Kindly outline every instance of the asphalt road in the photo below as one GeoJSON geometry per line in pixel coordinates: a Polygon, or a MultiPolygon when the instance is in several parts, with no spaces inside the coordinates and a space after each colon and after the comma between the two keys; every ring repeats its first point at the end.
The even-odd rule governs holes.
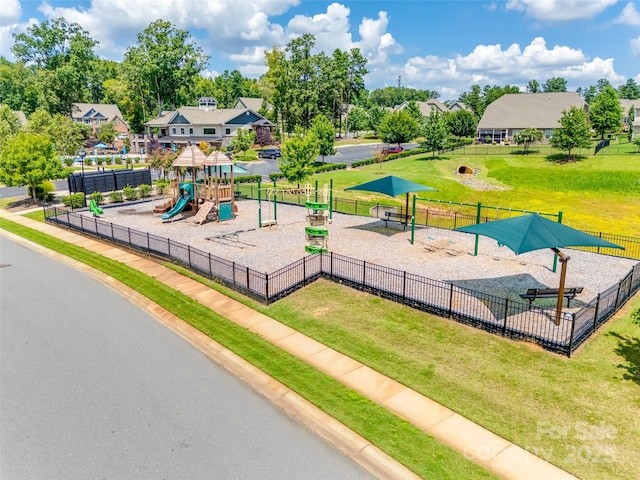
{"type": "Polygon", "coordinates": [[[86,275],[0,236],[0,476],[4,479],[83,479],[94,478],[127,479],[360,479],[373,478],[344,455],[288,417],[284,413],[121,296],[86,275]]]}

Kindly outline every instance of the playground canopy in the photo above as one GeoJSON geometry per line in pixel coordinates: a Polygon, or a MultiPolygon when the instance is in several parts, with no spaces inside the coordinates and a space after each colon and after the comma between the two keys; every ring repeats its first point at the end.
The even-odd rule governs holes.
{"type": "Polygon", "coordinates": [[[172,166],[175,167],[194,167],[192,166],[200,167],[207,158],[207,157],[198,146],[193,146],[190,148],[184,148],[173,163],[172,166]]]}
{"type": "Polygon", "coordinates": [[[489,237],[498,241],[499,245],[504,245],[511,249],[517,255],[538,249],[551,248],[558,256],[562,264],[558,293],[558,300],[556,310],[556,325],[560,322],[564,294],[567,262],[570,258],[558,250],[559,247],[579,246],[624,249],[623,247],[564,225],[558,222],[550,220],[536,214],[528,214],[512,218],[456,228],[455,230],[489,237]]]}
{"type": "Polygon", "coordinates": [[[93,146],[95,147],[93,148],[104,149],[108,148],[109,147],[105,144],[101,142],[93,146]]]}
{"type": "Polygon", "coordinates": [[[539,249],[575,246],[602,247],[624,249],[622,247],[554,221],[545,218],[537,214],[528,214],[512,218],[456,228],[457,231],[482,235],[495,239],[500,244],[508,247],[517,254],[520,254],[539,249]]]}

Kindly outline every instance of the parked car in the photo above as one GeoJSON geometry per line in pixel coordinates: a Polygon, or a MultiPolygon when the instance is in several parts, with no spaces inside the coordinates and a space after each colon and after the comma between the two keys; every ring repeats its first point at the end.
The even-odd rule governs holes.
{"type": "Polygon", "coordinates": [[[382,149],[382,154],[385,155],[400,153],[404,150],[402,146],[396,145],[392,145],[394,146],[387,146],[382,149]]]}
{"type": "Polygon", "coordinates": [[[269,149],[264,149],[259,151],[258,153],[258,157],[261,158],[266,158],[275,159],[281,157],[281,150],[278,148],[267,148],[269,149]]]}

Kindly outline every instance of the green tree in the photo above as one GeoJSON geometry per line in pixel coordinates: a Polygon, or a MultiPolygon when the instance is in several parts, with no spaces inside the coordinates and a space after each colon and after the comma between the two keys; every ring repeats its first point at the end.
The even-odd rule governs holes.
{"type": "Polygon", "coordinates": [[[61,178],[65,172],[60,159],[56,156],[51,143],[46,135],[39,135],[25,132],[21,132],[6,141],[0,153],[0,182],[8,186],[28,186],[34,201],[37,188],[43,181],[61,178]]]}
{"type": "Polygon", "coordinates": [[[546,80],[542,87],[543,93],[558,92],[567,92],[567,82],[565,78],[559,77],[553,77],[546,80]]]}
{"type": "Polygon", "coordinates": [[[282,145],[282,155],[278,163],[281,171],[289,181],[298,185],[314,173],[314,166],[315,159],[319,154],[318,142],[313,134],[303,135],[299,129],[294,135],[286,140],[282,145]]]}
{"type": "Polygon", "coordinates": [[[640,86],[633,78],[629,78],[626,83],[620,86],[618,90],[620,98],[627,99],[640,99],[640,86]]]}
{"type": "Polygon", "coordinates": [[[591,145],[590,134],[590,130],[587,119],[587,114],[581,109],[573,105],[568,111],[565,110],[560,121],[560,127],[554,131],[553,135],[550,140],[553,147],[567,152],[569,157],[571,157],[571,151],[575,148],[589,148],[591,145]]]}
{"type": "Polygon", "coordinates": [[[70,116],[73,103],[91,99],[90,85],[93,71],[98,59],[94,51],[98,43],[89,36],[88,32],[84,31],[79,24],[67,22],[64,18],[58,18],[28,27],[27,32],[14,35],[14,43],[12,51],[18,61],[34,67],[37,71],[38,81],[41,85],[40,105],[44,106],[51,113],[61,113],[70,116]]]}
{"type": "Polygon", "coordinates": [[[446,112],[444,118],[447,124],[448,131],[453,135],[460,137],[470,137],[474,136],[478,122],[475,116],[471,111],[465,109],[461,109],[453,112],[446,112]]]}
{"type": "Polygon", "coordinates": [[[350,110],[348,118],[348,130],[353,133],[357,137],[359,132],[367,129],[369,123],[367,113],[364,108],[359,106],[355,106],[350,110]]]}
{"type": "Polygon", "coordinates": [[[10,109],[8,105],[0,105],[0,148],[7,139],[16,134],[22,129],[22,125],[17,115],[10,109]]]}
{"type": "Polygon", "coordinates": [[[373,131],[376,136],[378,135],[379,129],[380,124],[387,113],[384,109],[376,104],[372,104],[367,111],[367,115],[369,122],[368,127],[373,131]]]}
{"type": "Polygon", "coordinates": [[[633,143],[638,147],[638,153],[640,153],[640,136],[638,136],[633,139],[633,143]]]}
{"type": "Polygon", "coordinates": [[[322,156],[323,164],[325,160],[325,156],[334,155],[336,152],[334,147],[335,141],[335,131],[333,126],[329,120],[322,114],[314,118],[310,132],[317,140],[319,153],[322,156]]]}
{"type": "Polygon", "coordinates": [[[534,79],[528,82],[526,86],[527,93],[540,93],[540,86],[538,81],[534,79]]]}
{"type": "Polygon", "coordinates": [[[139,94],[147,104],[154,100],[157,107],[158,116],[160,115],[165,104],[174,108],[180,105],[194,87],[199,73],[204,67],[208,58],[202,51],[200,47],[190,41],[191,36],[188,31],[175,28],[170,22],[162,20],[156,20],[138,35],[136,46],[131,47],[126,51],[123,64],[130,90],[139,94]]]}
{"type": "Polygon", "coordinates": [[[111,144],[115,139],[117,135],[117,132],[112,122],[108,122],[101,125],[98,131],[98,140],[106,144],[111,144]]]}
{"type": "Polygon", "coordinates": [[[481,94],[482,92],[480,86],[476,84],[473,84],[469,92],[464,92],[458,97],[458,101],[464,103],[467,107],[471,108],[473,112],[477,118],[481,118],[484,112],[485,107],[483,99],[481,94]]]}
{"type": "Polygon", "coordinates": [[[38,109],[29,118],[27,125],[27,130],[29,133],[46,135],[58,155],[75,155],[83,144],[89,133],[89,127],[83,124],[73,121],[70,117],[60,114],[56,114],[52,116],[44,109],[38,109]]]}
{"type": "Polygon", "coordinates": [[[393,143],[397,144],[409,142],[417,137],[419,133],[419,126],[415,119],[410,114],[404,110],[398,110],[384,117],[379,126],[379,132],[384,143],[393,143]]]}
{"type": "Polygon", "coordinates": [[[432,110],[429,116],[425,118],[422,127],[422,135],[424,139],[421,143],[421,147],[425,148],[428,150],[432,151],[432,157],[435,158],[436,152],[443,149],[446,146],[449,134],[443,114],[436,110],[432,110]]]}
{"type": "Polygon", "coordinates": [[[604,139],[605,133],[619,130],[622,124],[623,114],[622,108],[616,91],[611,85],[607,85],[603,89],[594,99],[590,106],[590,120],[592,128],[604,139]]]}
{"type": "Polygon", "coordinates": [[[544,135],[543,131],[535,128],[526,128],[517,132],[513,136],[513,141],[518,145],[523,145],[525,153],[528,153],[529,148],[531,144],[541,141],[543,139],[544,135]]]}
{"type": "Polygon", "coordinates": [[[255,136],[255,132],[246,130],[239,127],[236,131],[236,136],[233,138],[232,143],[234,150],[243,154],[250,148],[254,140],[255,136]]]}

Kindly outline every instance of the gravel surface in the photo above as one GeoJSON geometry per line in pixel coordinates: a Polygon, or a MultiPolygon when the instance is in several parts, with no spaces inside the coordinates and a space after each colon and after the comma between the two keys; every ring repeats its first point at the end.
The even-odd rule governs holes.
{"type": "MultiPolygon", "coordinates": [[[[342,255],[448,282],[464,288],[521,301],[518,295],[528,288],[557,287],[559,282],[560,262],[556,273],[552,271],[553,253],[547,249],[516,255],[506,247],[500,247],[495,240],[480,236],[478,256],[473,256],[475,236],[468,234],[430,227],[416,227],[414,245],[410,243],[411,229],[404,230],[400,224],[389,222],[387,227],[380,219],[334,213],[329,229],[329,250],[342,255]]],[[[234,220],[217,223],[208,221],[199,226],[190,221],[191,214],[187,213],[172,222],[162,222],[160,214],[152,214],[153,207],[164,202],[155,201],[104,209],[103,220],[177,241],[261,272],[271,273],[305,256],[305,231],[307,210],[302,207],[277,204],[277,225],[258,228],[258,202],[251,200],[237,201],[238,215],[234,220]]],[[[568,263],[566,286],[585,288],[571,307],[591,300],[599,293],[614,285],[630,271],[638,261],[573,250],[563,249],[571,258],[568,263]]],[[[274,217],[273,205],[262,202],[262,222],[274,217]]],[[[544,306],[546,300],[539,300],[535,305],[544,306]]],[[[547,303],[552,307],[556,302],[551,298],[547,303]]]]}

